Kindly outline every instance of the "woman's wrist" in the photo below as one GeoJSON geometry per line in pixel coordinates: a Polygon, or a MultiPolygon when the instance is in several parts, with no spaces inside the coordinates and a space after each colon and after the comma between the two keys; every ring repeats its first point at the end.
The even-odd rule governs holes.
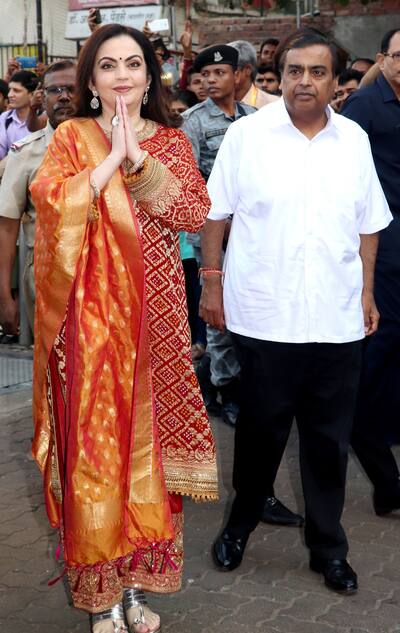
{"type": "Polygon", "coordinates": [[[131,154],[127,156],[128,159],[133,165],[138,162],[141,158],[143,154],[143,151],[139,146],[136,151],[135,149],[131,154]]]}
{"type": "Polygon", "coordinates": [[[125,157],[121,155],[120,155],[114,151],[111,151],[106,158],[105,161],[107,161],[113,166],[115,170],[119,168],[119,167],[122,163],[125,157]]]}

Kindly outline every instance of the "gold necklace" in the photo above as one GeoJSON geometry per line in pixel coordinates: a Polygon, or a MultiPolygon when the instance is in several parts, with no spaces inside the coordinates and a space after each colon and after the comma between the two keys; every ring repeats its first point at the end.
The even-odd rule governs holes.
{"type": "MultiPolygon", "coordinates": [[[[138,142],[146,139],[154,133],[156,128],[157,128],[157,124],[153,121],[148,119],[143,119],[144,123],[139,129],[135,129],[137,136],[138,142]]],[[[112,130],[108,130],[99,124],[101,128],[109,140],[110,138],[111,140],[112,130]]]]}

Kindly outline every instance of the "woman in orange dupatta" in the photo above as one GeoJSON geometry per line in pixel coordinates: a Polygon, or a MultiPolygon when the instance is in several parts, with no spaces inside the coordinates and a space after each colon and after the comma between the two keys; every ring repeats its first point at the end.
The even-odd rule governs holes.
{"type": "Polygon", "coordinates": [[[168,125],[171,121],[151,43],[139,31],[118,25],[106,25],[95,31],[80,53],[77,76],[78,116],[58,127],[31,190],[37,211],[35,265],[37,300],[34,379],[35,436],[32,450],[44,476],[47,511],[52,525],[60,528],[67,573],[75,606],[90,612],[93,633],[148,633],[160,630],[160,618],[147,607],[143,590],[168,593],[180,589],[182,568],[182,494],[202,501],[218,497],[214,442],[191,362],[183,274],[179,254],[178,231],[199,231],[209,210],[209,198],[184,134],[168,125]]]}

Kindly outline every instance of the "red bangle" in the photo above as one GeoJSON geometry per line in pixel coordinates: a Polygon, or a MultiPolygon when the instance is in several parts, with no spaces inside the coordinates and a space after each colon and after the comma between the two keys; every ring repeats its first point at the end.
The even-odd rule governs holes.
{"type": "Polygon", "coordinates": [[[220,276],[223,277],[224,275],[223,271],[219,269],[215,268],[209,268],[205,267],[199,269],[199,276],[202,275],[215,274],[220,276]]]}

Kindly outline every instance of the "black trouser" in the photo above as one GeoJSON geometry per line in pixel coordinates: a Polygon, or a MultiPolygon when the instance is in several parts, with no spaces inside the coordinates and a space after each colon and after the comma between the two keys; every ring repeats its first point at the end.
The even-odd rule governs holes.
{"type": "Polygon", "coordinates": [[[311,551],[323,558],[345,558],[348,550],[346,537],[340,522],[343,506],[349,442],[357,393],[361,360],[361,342],[338,344],[311,343],[299,344],[268,342],[233,334],[241,367],[241,383],[242,393],[240,418],[236,427],[233,484],[236,494],[227,527],[234,535],[253,530],[260,519],[267,494],[275,479],[294,417],[298,423],[300,446],[300,463],[306,513],[305,541],[311,551]]]}
{"type": "Polygon", "coordinates": [[[400,323],[381,318],[378,330],[371,338],[366,340],[363,356],[363,362],[357,408],[351,443],[357,456],[380,497],[398,496],[399,469],[389,446],[389,438],[399,434],[400,400],[400,323]]]}

